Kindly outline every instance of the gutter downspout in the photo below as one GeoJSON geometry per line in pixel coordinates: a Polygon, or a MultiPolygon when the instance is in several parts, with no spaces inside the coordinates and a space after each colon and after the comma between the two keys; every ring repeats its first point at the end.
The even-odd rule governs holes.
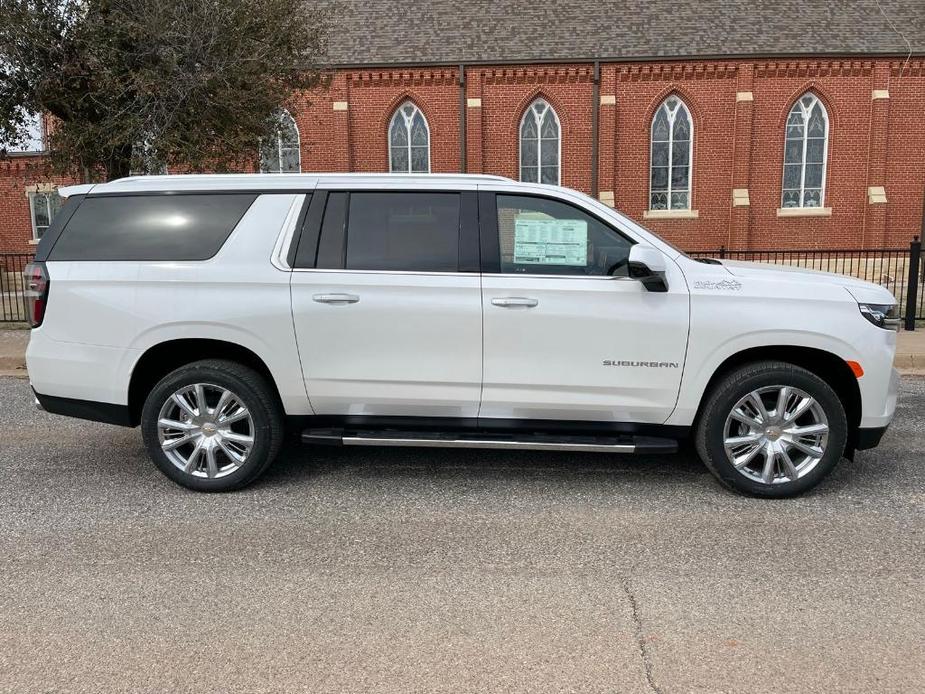
{"type": "Polygon", "coordinates": [[[591,191],[592,195],[596,200],[599,196],[599,182],[598,178],[599,158],[599,120],[600,98],[600,62],[595,60],[593,68],[593,92],[591,136],[592,140],[591,145],[591,191]]]}
{"type": "Polygon", "coordinates": [[[465,65],[461,63],[458,67],[459,101],[460,143],[460,173],[466,173],[468,168],[467,163],[467,107],[466,88],[465,65]]]}

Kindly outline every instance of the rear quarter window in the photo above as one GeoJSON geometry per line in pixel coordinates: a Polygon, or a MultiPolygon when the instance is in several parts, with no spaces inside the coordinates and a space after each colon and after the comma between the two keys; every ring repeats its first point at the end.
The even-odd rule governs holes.
{"type": "Polygon", "coordinates": [[[49,254],[49,260],[66,261],[162,261],[207,260],[216,254],[256,198],[256,194],[177,194],[104,197],[87,197],[76,210],[49,254]]]}

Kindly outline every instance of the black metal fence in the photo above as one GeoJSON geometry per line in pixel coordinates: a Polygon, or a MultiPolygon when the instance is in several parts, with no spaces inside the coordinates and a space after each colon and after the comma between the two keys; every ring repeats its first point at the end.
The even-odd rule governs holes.
{"type": "Polygon", "coordinates": [[[27,314],[23,291],[23,272],[26,266],[33,258],[33,254],[20,254],[0,253],[0,322],[23,322],[27,320],[27,314]]]}
{"type": "MultiPolygon", "coordinates": [[[[914,329],[916,320],[925,320],[925,274],[922,267],[922,242],[916,237],[906,248],[852,249],[744,250],[729,250],[722,247],[718,250],[691,252],[691,256],[697,258],[711,257],[721,259],[740,260],[791,266],[843,274],[880,284],[892,292],[899,302],[907,331],[914,329]]],[[[0,254],[0,322],[26,321],[26,310],[23,293],[22,271],[32,258],[32,254],[0,254]]]]}

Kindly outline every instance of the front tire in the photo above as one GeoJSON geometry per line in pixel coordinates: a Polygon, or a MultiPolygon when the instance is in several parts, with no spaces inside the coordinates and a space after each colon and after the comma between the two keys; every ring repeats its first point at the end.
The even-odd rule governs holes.
{"type": "Polygon", "coordinates": [[[844,408],[836,393],[825,381],[806,369],[784,362],[765,361],[742,366],[723,377],[708,395],[696,429],[696,445],[699,455],[709,470],[727,487],[748,495],[778,498],[796,496],[814,487],[835,467],[843,455],[848,437],[848,426],[844,408]]]}
{"type": "Polygon", "coordinates": [[[283,439],[283,417],[278,398],[265,378],[254,370],[235,362],[215,359],[199,361],[180,367],[163,378],[150,392],[143,406],[141,421],[142,434],[149,455],[162,472],[178,484],[197,491],[220,492],[242,488],[259,477],[275,459],[283,439]]]}

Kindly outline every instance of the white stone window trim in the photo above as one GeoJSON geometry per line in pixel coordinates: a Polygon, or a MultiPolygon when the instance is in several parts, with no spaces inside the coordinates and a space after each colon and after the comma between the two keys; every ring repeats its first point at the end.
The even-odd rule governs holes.
{"type": "Polygon", "coordinates": [[[696,210],[692,210],[693,187],[693,154],[695,131],[695,126],[691,112],[684,100],[676,94],[669,94],[662,102],[653,114],[650,125],[649,191],[647,205],[648,209],[643,218],[696,218],[700,215],[696,210]],[[672,111],[668,109],[668,124],[669,128],[667,178],[668,186],[666,191],[668,206],[665,210],[652,209],[652,174],[654,166],[653,149],[655,142],[653,137],[655,122],[662,109],[667,109],[667,102],[673,98],[678,101],[678,106],[672,111]],[[690,135],[688,143],[688,161],[687,204],[683,207],[672,207],[672,175],[674,152],[674,126],[675,118],[682,108],[686,114],[690,125],[690,135]],[[682,214],[687,212],[692,214],[682,214]]]}
{"type": "MultiPolygon", "coordinates": [[[[276,142],[276,158],[275,162],[278,170],[271,171],[264,167],[263,156],[262,138],[258,149],[258,155],[260,163],[259,172],[262,174],[286,174],[294,172],[282,171],[283,153],[283,141],[281,130],[277,127],[274,138],[276,142]]],[[[287,118],[291,124],[295,134],[295,146],[298,156],[298,173],[302,173],[301,158],[301,135],[296,120],[287,109],[280,109],[275,115],[276,119],[287,118]]]]}
{"type": "Polygon", "coordinates": [[[828,217],[832,216],[832,207],[791,207],[789,208],[778,208],[776,212],[776,217],[828,217]]]}
{"type": "MultiPolygon", "coordinates": [[[[518,126],[518,162],[519,180],[523,183],[523,144],[524,140],[522,133],[524,122],[528,117],[532,117],[537,128],[537,156],[536,160],[537,176],[537,184],[542,182],[541,164],[542,160],[542,139],[541,127],[542,123],[534,108],[537,103],[541,102],[545,104],[548,111],[553,115],[557,128],[557,177],[555,185],[561,185],[562,173],[562,157],[561,153],[562,143],[562,130],[561,121],[552,105],[544,97],[539,97],[530,102],[525,110],[518,126]]],[[[545,117],[545,109],[543,114],[545,117]]]]}
{"type": "Polygon", "coordinates": [[[643,213],[643,219],[699,219],[699,210],[687,208],[676,208],[668,210],[645,210],[643,213]]]}
{"type": "Polygon", "coordinates": [[[787,112],[787,117],[784,128],[784,151],[781,184],[781,206],[778,210],[778,216],[830,216],[831,208],[825,208],[826,197],[828,148],[830,136],[830,121],[827,109],[821,99],[811,90],[798,97],[787,112]],[[804,205],[806,171],[807,165],[806,159],[808,148],[809,119],[813,109],[818,103],[823,117],[825,129],[823,141],[822,169],[819,202],[819,206],[808,206],[804,205]],[[784,190],[794,190],[784,188],[787,163],[787,130],[790,116],[797,106],[801,110],[803,121],[802,157],[801,164],[799,196],[799,205],[792,207],[784,207],[784,190]],[[790,212],[784,210],[816,210],[821,210],[817,213],[810,213],[806,215],[790,212]],[[805,107],[802,102],[808,95],[814,99],[809,107],[805,107]]]}
{"type": "Polygon", "coordinates": [[[411,128],[415,115],[420,114],[426,130],[427,138],[427,174],[431,173],[431,133],[428,118],[415,102],[409,99],[402,102],[395,110],[389,121],[389,125],[387,133],[388,153],[388,168],[390,173],[403,174],[419,174],[423,172],[412,172],[412,159],[411,128]],[[393,147],[391,134],[392,128],[397,118],[402,118],[404,122],[407,143],[404,147],[407,151],[408,168],[404,171],[392,171],[392,157],[393,147]],[[408,106],[414,107],[410,115],[405,115],[404,109],[408,106]]]}

